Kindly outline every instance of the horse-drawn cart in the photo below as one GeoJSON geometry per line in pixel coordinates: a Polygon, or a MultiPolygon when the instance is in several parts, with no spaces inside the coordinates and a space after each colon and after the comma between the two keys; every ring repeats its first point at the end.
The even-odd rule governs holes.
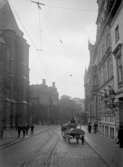
{"type": "Polygon", "coordinates": [[[71,142],[71,140],[76,140],[77,145],[79,143],[79,139],[83,145],[84,144],[84,140],[85,132],[81,129],[76,127],[78,126],[74,124],[75,125],[71,124],[65,124],[61,127],[62,135],[64,140],[69,142],[70,144],[71,142]]]}

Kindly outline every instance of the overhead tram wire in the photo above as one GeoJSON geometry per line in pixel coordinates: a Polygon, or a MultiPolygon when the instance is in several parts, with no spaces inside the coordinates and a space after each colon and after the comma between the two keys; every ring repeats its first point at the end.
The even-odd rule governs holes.
{"type": "MultiPolygon", "coordinates": [[[[9,1],[10,4],[14,12],[20,23],[23,28],[31,43],[35,50],[40,51],[42,51],[42,49],[38,49],[33,40],[32,39],[32,38],[28,32],[25,26],[22,22],[17,12],[11,2],[9,1]]],[[[42,3],[41,5],[43,5],[44,7],[44,5],[48,8],[57,8],[67,10],[73,10],[73,11],[77,10],[77,12],[94,12],[96,11],[92,11],[85,9],[71,8],[62,7],[58,6],[49,6],[42,3]]],[[[40,10],[39,12],[39,23],[40,21],[40,10]]],[[[37,4],[39,1],[40,0],[38,0],[37,4]]]]}
{"type": "MultiPolygon", "coordinates": [[[[39,32],[40,36],[39,41],[40,39],[40,46],[41,44],[41,25],[40,22],[41,24],[40,19],[41,21],[40,14],[40,10],[43,8],[40,6],[44,6],[46,5],[38,0],[39,1],[34,1],[32,0],[30,1],[37,5],[38,9],[38,16],[39,28],[39,32]]],[[[46,68],[44,71],[44,75],[46,76],[47,72],[46,73],[46,68]]],[[[36,51],[41,51],[39,49],[36,51]]]]}
{"type": "MultiPolygon", "coordinates": [[[[24,31],[30,42],[34,49],[37,51],[38,49],[36,45],[32,39],[32,38],[28,32],[25,26],[22,22],[21,19],[18,14],[16,10],[10,1],[9,2],[9,3],[15,15],[19,21],[20,24],[24,30],[24,31]]],[[[40,51],[42,51],[41,48],[40,51]]]]}
{"type": "MultiPolygon", "coordinates": [[[[39,42],[40,44],[39,45],[41,46],[41,25],[40,22],[41,24],[40,19],[41,21],[40,14],[40,10],[43,8],[41,7],[46,5],[38,0],[39,1],[35,1],[31,0],[31,2],[35,4],[36,6],[37,4],[38,12],[38,17],[39,31],[39,42]]],[[[37,51],[42,51],[39,49],[37,49],[37,51]]]]}
{"type": "MultiPolygon", "coordinates": [[[[75,12],[85,12],[92,13],[97,12],[94,10],[83,9],[75,8],[70,8],[58,6],[50,6],[46,4],[45,3],[45,7],[50,8],[54,8],[58,9],[56,8],[66,10],[71,10],[75,12]],[[77,11],[75,11],[75,10],[76,10],[77,11]]],[[[60,38],[58,38],[58,40],[60,44],[60,46],[63,45],[63,40],[60,38]]],[[[45,31],[47,29],[45,24],[45,31]]],[[[38,0],[37,4],[39,1],[40,0],[38,0]]],[[[42,2],[43,6],[44,6],[44,5],[42,2]]],[[[44,24],[44,23],[43,22],[43,24],[44,24]]]]}
{"type": "Polygon", "coordinates": [[[38,22],[39,26],[39,46],[40,44],[39,49],[41,46],[41,25],[40,18],[41,20],[40,15],[40,10],[42,10],[38,8],[38,20],[39,24],[38,22]]]}
{"type": "Polygon", "coordinates": [[[58,9],[56,8],[66,10],[71,10],[75,12],[82,12],[95,13],[96,11],[95,10],[91,10],[78,8],[72,8],[59,6],[54,6],[46,5],[47,8],[54,8],[58,9]]]}
{"type": "MultiPolygon", "coordinates": [[[[94,13],[97,11],[93,10],[84,9],[74,8],[70,8],[58,6],[50,6],[46,4],[45,3],[45,7],[50,8],[54,8],[58,9],[56,8],[66,10],[71,10],[75,12],[82,12],[94,13]],[[75,10],[76,10],[77,11],[75,11],[75,10]]],[[[63,46],[63,40],[59,38],[58,39],[58,40],[61,46],[62,44],[63,46]]]]}

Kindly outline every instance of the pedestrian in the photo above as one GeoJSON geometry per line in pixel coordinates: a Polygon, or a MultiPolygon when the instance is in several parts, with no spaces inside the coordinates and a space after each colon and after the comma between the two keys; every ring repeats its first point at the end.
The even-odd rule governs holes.
{"type": "Polygon", "coordinates": [[[120,125],[119,129],[118,130],[118,140],[117,144],[119,144],[121,149],[122,147],[123,149],[123,125],[120,125]]]}
{"type": "Polygon", "coordinates": [[[96,135],[98,127],[98,126],[97,122],[94,122],[93,129],[94,127],[94,132],[96,135]]]}
{"type": "Polygon", "coordinates": [[[25,128],[26,134],[27,136],[28,134],[29,128],[29,124],[27,124],[25,128]]]}
{"type": "Polygon", "coordinates": [[[80,135],[78,134],[76,134],[76,143],[79,144],[80,135]]]}
{"type": "Polygon", "coordinates": [[[84,145],[85,138],[84,140],[84,135],[81,135],[80,137],[82,145],[83,143],[84,145]]]}
{"type": "Polygon", "coordinates": [[[18,138],[20,137],[21,129],[21,127],[17,125],[18,138]]]}
{"type": "Polygon", "coordinates": [[[35,133],[34,132],[34,125],[32,124],[30,128],[31,128],[31,134],[35,133]]]}
{"type": "Polygon", "coordinates": [[[72,118],[70,122],[71,123],[75,124],[76,122],[74,118],[72,118]]]}
{"type": "Polygon", "coordinates": [[[88,132],[91,133],[92,126],[90,121],[88,124],[88,132]]]}
{"type": "Polygon", "coordinates": [[[0,128],[0,138],[3,139],[4,135],[5,126],[4,125],[4,121],[2,121],[2,124],[0,128]]]}
{"type": "Polygon", "coordinates": [[[25,137],[26,131],[26,127],[24,126],[20,127],[22,128],[23,136],[24,137],[25,137]]]}

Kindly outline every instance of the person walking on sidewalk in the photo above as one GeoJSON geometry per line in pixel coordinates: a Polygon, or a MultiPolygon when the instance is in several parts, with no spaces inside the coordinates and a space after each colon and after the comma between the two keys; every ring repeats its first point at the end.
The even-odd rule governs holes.
{"type": "Polygon", "coordinates": [[[24,126],[22,127],[23,137],[25,137],[26,133],[26,126],[24,126]]]}
{"type": "Polygon", "coordinates": [[[84,135],[81,135],[80,137],[81,141],[81,144],[85,144],[83,143],[85,142],[84,135]]]}
{"type": "Polygon", "coordinates": [[[32,124],[30,128],[31,128],[31,134],[35,133],[34,132],[34,125],[32,124]]]}
{"type": "Polygon", "coordinates": [[[78,134],[77,133],[75,139],[76,137],[76,143],[79,144],[80,135],[78,134]]]}
{"type": "Polygon", "coordinates": [[[97,122],[94,122],[93,129],[94,127],[94,132],[96,135],[98,127],[98,126],[97,122]]]}
{"type": "Polygon", "coordinates": [[[26,134],[27,136],[28,134],[29,128],[30,128],[29,124],[27,124],[25,128],[26,134]]]}
{"type": "Polygon", "coordinates": [[[91,133],[92,126],[90,121],[88,124],[88,132],[91,133]]]}
{"type": "Polygon", "coordinates": [[[119,128],[118,133],[118,140],[117,144],[119,144],[121,149],[122,147],[123,149],[123,126],[122,124],[119,128]]]}
{"type": "Polygon", "coordinates": [[[19,139],[21,131],[21,127],[17,125],[17,126],[16,130],[17,128],[18,137],[19,139]]]}
{"type": "Polygon", "coordinates": [[[3,139],[4,135],[5,128],[4,124],[4,120],[2,120],[2,122],[0,126],[0,139],[3,139]]]}

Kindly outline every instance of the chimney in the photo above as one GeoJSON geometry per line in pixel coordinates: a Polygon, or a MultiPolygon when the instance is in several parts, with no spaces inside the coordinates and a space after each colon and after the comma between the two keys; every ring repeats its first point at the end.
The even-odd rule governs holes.
{"type": "Polygon", "coordinates": [[[46,79],[43,79],[42,82],[43,85],[46,85],[46,79]]]}
{"type": "Polygon", "coordinates": [[[52,82],[52,87],[55,88],[55,82],[52,82]]]}

